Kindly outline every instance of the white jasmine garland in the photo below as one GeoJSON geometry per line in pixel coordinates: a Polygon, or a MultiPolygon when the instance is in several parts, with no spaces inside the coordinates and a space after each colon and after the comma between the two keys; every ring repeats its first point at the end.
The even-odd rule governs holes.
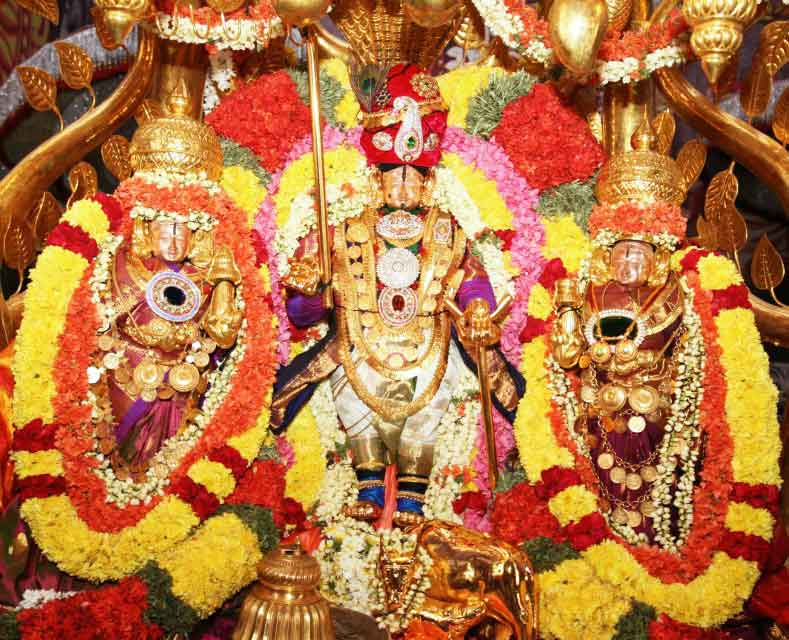
{"type": "Polygon", "coordinates": [[[195,210],[191,210],[186,214],[156,209],[139,205],[134,205],[130,211],[129,214],[132,219],[141,219],[147,221],[156,221],[185,223],[190,230],[195,231],[210,231],[217,226],[218,222],[215,218],[205,211],[195,210]]]}
{"type": "Polygon", "coordinates": [[[266,24],[259,20],[251,18],[225,18],[225,24],[211,25],[192,20],[190,16],[172,16],[161,11],[154,19],[153,24],[155,32],[164,39],[187,43],[211,44],[218,49],[243,50],[261,50],[268,46],[270,39],[284,34],[284,28],[280,19],[276,17],[266,24]]]}
{"type": "Polygon", "coordinates": [[[183,186],[195,186],[200,187],[208,191],[212,195],[218,195],[222,193],[222,187],[216,182],[209,179],[205,171],[201,171],[194,174],[173,174],[162,170],[158,170],[139,171],[135,172],[134,177],[155,186],[163,188],[175,188],[183,186]]]}
{"type": "Polygon", "coordinates": [[[22,610],[27,609],[33,609],[52,601],[68,598],[79,593],[75,591],[58,591],[51,589],[27,589],[24,592],[17,608],[22,610]]]}
{"type": "Polygon", "coordinates": [[[612,246],[617,242],[624,239],[644,241],[658,247],[672,252],[676,250],[680,243],[680,238],[666,232],[654,233],[633,233],[629,232],[625,233],[609,229],[601,229],[595,236],[592,242],[593,246],[598,247],[608,247],[612,246]]]}

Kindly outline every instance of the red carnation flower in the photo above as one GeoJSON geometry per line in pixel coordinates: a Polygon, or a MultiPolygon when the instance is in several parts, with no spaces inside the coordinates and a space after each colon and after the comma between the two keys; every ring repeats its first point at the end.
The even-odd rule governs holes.
{"type": "Polygon", "coordinates": [[[545,84],[537,84],[529,94],[514,101],[505,108],[500,123],[493,132],[493,137],[505,150],[516,168],[527,180],[531,186],[541,190],[575,180],[584,180],[590,177],[605,159],[603,148],[594,137],[584,119],[563,102],[554,88],[545,84]]]}
{"type": "Polygon", "coordinates": [[[555,516],[551,513],[546,502],[542,501],[536,494],[533,487],[524,482],[514,487],[509,491],[497,494],[491,516],[494,532],[497,537],[512,544],[518,545],[527,540],[538,537],[547,537],[558,543],[566,541],[566,536],[555,516]],[[518,518],[512,515],[518,513],[518,518]]]}

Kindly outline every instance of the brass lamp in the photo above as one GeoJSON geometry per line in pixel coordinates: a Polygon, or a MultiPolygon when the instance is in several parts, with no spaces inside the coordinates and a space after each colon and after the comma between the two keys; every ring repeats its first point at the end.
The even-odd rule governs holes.
{"type": "Polygon", "coordinates": [[[335,640],[335,636],[328,603],[319,593],[320,569],[317,561],[296,544],[282,546],[266,555],[258,566],[259,580],[245,600],[232,639],[237,640],[335,640]]]}

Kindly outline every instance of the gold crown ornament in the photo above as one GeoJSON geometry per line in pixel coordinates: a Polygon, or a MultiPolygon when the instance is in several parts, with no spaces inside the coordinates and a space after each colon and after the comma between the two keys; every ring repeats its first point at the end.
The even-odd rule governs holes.
{"type": "Polygon", "coordinates": [[[612,155],[602,168],[599,175],[595,190],[598,201],[613,207],[629,202],[644,204],[659,202],[679,206],[684,201],[688,187],[685,177],[674,159],[655,150],[657,139],[649,120],[645,117],[631,138],[632,150],[612,155]]]}
{"type": "Polygon", "coordinates": [[[237,625],[232,636],[233,640],[334,640],[335,636],[328,603],[319,593],[320,569],[318,562],[297,545],[283,545],[266,555],[258,565],[259,580],[244,601],[237,625]]]}
{"type": "Polygon", "coordinates": [[[219,139],[208,125],[189,116],[191,108],[191,99],[185,81],[181,79],[165,104],[169,113],[145,121],[135,132],[130,145],[130,163],[134,171],[161,171],[171,174],[188,176],[203,177],[216,181],[220,178],[223,168],[223,156],[219,139]]]}

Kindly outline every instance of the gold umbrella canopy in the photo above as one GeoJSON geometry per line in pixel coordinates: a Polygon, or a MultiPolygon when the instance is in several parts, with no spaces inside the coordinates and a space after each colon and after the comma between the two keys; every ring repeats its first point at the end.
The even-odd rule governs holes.
{"type": "Polygon", "coordinates": [[[469,9],[462,0],[339,0],[334,3],[330,16],[346,38],[355,56],[364,64],[374,64],[387,67],[402,62],[413,62],[425,68],[430,67],[457,32],[469,9]]]}

